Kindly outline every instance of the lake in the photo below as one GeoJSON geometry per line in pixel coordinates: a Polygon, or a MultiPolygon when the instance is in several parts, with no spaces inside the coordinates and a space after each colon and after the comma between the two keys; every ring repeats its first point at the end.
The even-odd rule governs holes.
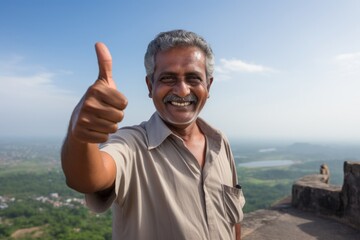
{"type": "Polygon", "coordinates": [[[288,166],[293,164],[297,161],[291,160],[267,160],[265,161],[255,161],[251,162],[239,163],[238,166],[243,167],[252,168],[267,167],[271,167],[288,166]]]}

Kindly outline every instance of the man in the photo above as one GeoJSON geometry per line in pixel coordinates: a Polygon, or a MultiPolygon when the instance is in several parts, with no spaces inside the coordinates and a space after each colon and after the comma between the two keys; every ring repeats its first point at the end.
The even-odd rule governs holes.
{"type": "Polygon", "coordinates": [[[140,125],[118,129],[117,125],[123,118],[127,101],[124,95],[117,91],[112,75],[112,62],[110,53],[103,43],[96,43],[96,50],[99,66],[99,76],[95,83],[90,87],[74,110],[70,122],[67,136],[62,147],[62,165],[69,186],[77,191],[85,193],[88,206],[96,212],[106,211],[112,204],[113,216],[113,239],[236,239],[240,239],[240,222],[243,217],[242,208],[245,202],[241,189],[237,183],[236,167],[229,145],[225,137],[202,120],[198,116],[206,102],[213,79],[214,60],[212,50],[203,38],[194,33],[182,30],[175,30],[159,34],[149,45],[145,56],[146,82],[149,92],[149,97],[153,99],[156,111],[150,119],[140,125]],[[99,150],[97,143],[102,143],[99,150]]]}

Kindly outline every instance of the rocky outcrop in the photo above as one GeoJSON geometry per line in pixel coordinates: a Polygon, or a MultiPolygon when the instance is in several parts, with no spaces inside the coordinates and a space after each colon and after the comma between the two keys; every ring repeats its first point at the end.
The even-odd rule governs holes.
{"type": "Polygon", "coordinates": [[[340,197],[341,203],[341,213],[342,213],[341,217],[344,218],[353,225],[357,226],[358,229],[360,229],[360,162],[354,163],[344,162],[344,181],[340,197]]]}
{"type": "Polygon", "coordinates": [[[294,183],[292,190],[292,206],[305,211],[312,211],[325,216],[331,217],[354,227],[360,230],[360,162],[344,162],[344,182],[342,187],[340,186],[329,185],[328,182],[330,175],[329,169],[325,166],[322,165],[320,169],[320,174],[317,174],[305,176],[294,183]]]}

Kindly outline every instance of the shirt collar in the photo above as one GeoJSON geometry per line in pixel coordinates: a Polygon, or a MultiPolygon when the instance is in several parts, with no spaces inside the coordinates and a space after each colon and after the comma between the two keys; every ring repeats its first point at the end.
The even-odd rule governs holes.
{"type": "Polygon", "coordinates": [[[223,139],[223,135],[222,134],[219,130],[215,129],[204,120],[203,119],[199,117],[197,120],[197,123],[202,132],[204,133],[207,138],[208,142],[208,148],[211,152],[212,151],[217,154],[219,153],[223,139]]]}
{"type": "MultiPolygon", "coordinates": [[[[153,149],[157,147],[168,137],[173,134],[172,132],[163,121],[156,111],[146,123],[145,128],[147,133],[148,143],[148,148],[149,150],[153,149]]],[[[215,152],[219,152],[223,138],[223,135],[217,130],[212,127],[202,119],[199,117],[197,120],[198,125],[208,139],[210,145],[209,147],[215,152]]]]}
{"type": "Polygon", "coordinates": [[[147,133],[148,143],[148,149],[150,150],[155,148],[159,146],[168,136],[172,134],[171,130],[169,129],[160,117],[157,112],[155,112],[146,124],[145,127],[147,133]]]}

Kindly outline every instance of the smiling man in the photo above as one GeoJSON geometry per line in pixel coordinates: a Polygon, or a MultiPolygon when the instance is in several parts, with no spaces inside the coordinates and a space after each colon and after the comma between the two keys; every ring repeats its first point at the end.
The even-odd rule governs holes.
{"type": "Polygon", "coordinates": [[[113,214],[113,239],[241,239],[240,222],[243,217],[242,208],[245,202],[241,189],[237,182],[236,166],[227,140],[221,132],[213,128],[198,116],[207,101],[213,78],[214,60],[211,48],[203,38],[194,33],[182,30],[175,30],[159,34],[149,45],[145,55],[146,81],[149,92],[149,97],[153,99],[156,111],[149,120],[138,125],[118,129],[117,125],[123,118],[127,101],[124,95],[118,91],[112,78],[112,63],[111,56],[105,45],[98,43],[96,47],[100,73],[98,79],[88,90],[74,110],[70,122],[68,133],[62,148],[62,165],[69,186],[78,191],[86,194],[87,205],[96,212],[102,212],[112,206],[113,214]]]}

